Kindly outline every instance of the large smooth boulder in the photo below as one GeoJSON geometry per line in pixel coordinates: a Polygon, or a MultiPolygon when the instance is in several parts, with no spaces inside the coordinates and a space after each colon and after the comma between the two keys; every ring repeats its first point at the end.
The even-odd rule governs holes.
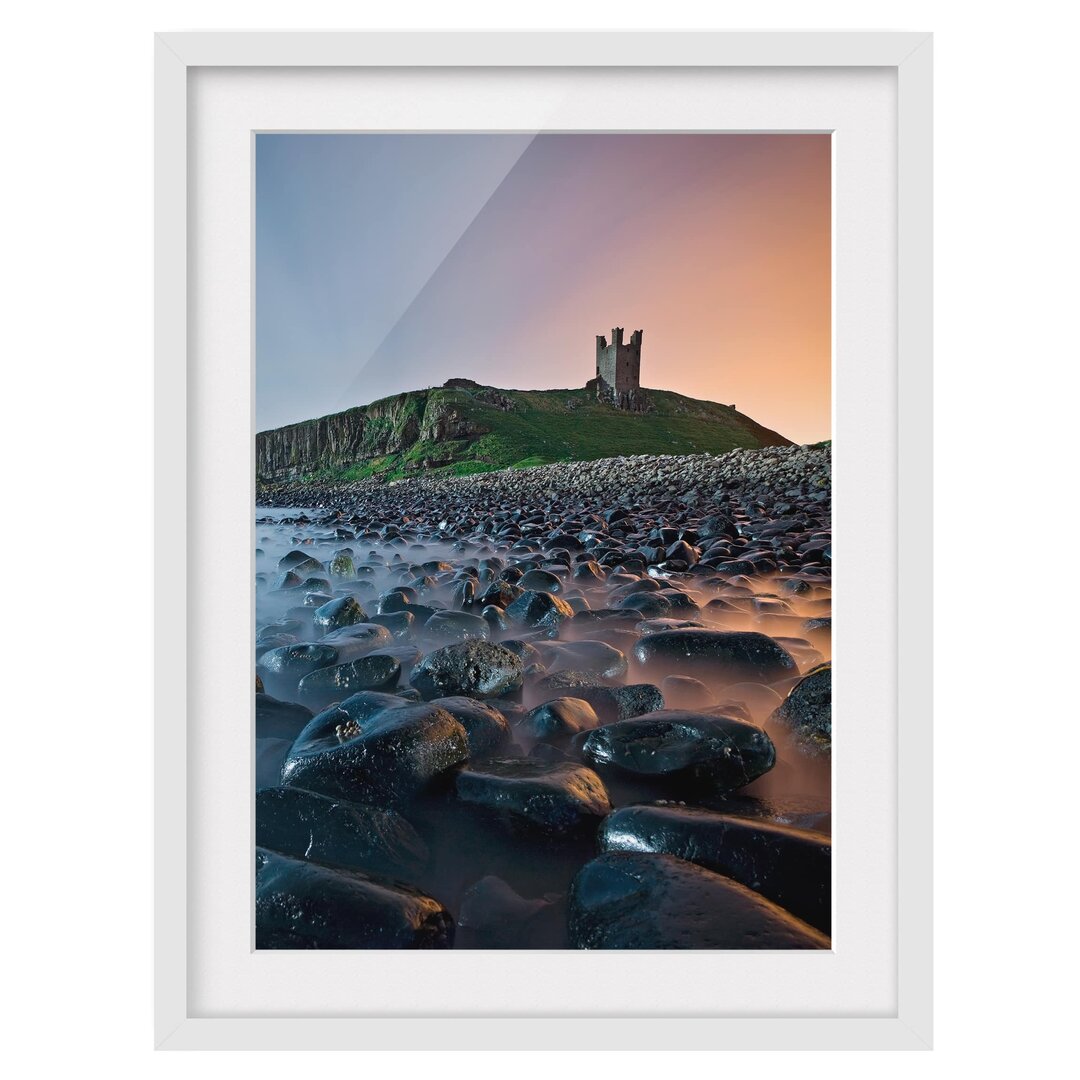
{"type": "Polygon", "coordinates": [[[407,703],[397,695],[379,692],[366,691],[352,695],[315,715],[295,738],[292,747],[293,754],[308,753],[340,745],[342,736],[355,735],[368,726],[372,718],[388,709],[404,707],[407,703]]]}
{"type": "Polygon", "coordinates": [[[472,758],[484,757],[500,750],[511,738],[510,726],[504,714],[496,707],[486,702],[462,696],[452,696],[433,700],[432,704],[447,711],[459,721],[465,730],[472,758]]]}
{"type": "Polygon", "coordinates": [[[303,580],[301,576],[289,570],[285,570],[278,574],[271,583],[271,590],[275,592],[297,589],[303,584],[303,580]]]}
{"type": "Polygon", "coordinates": [[[545,700],[551,697],[574,692],[578,690],[604,688],[609,684],[602,676],[593,672],[573,670],[563,670],[553,674],[545,674],[538,678],[531,686],[532,693],[545,700]]]}
{"type": "Polygon", "coordinates": [[[257,661],[256,670],[267,687],[280,693],[286,693],[295,689],[300,680],[315,670],[335,664],[338,660],[338,650],[331,644],[321,643],[300,643],[274,648],[262,654],[257,661]]]}
{"type": "Polygon", "coordinates": [[[436,611],[426,622],[423,627],[423,636],[432,641],[449,643],[476,639],[487,640],[491,635],[490,624],[480,616],[461,611],[436,611]]]}
{"type": "Polygon", "coordinates": [[[825,835],[770,822],[736,817],[707,810],[681,806],[643,805],[620,808],[604,820],[598,837],[601,851],[653,852],[676,856],[737,880],[826,933],[831,933],[831,840],[825,835]]]}
{"type": "Polygon", "coordinates": [[[301,701],[318,708],[356,693],[364,691],[380,691],[392,688],[398,684],[401,674],[401,664],[396,657],[381,653],[366,655],[345,663],[319,669],[304,677],[299,683],[298,690],[301,701]]]}
{"type": "Polygon", "coordinates": [[[386,627],[372,623],[361,622],[340,627],[327,633],[322,640],[322,644],[332,646],[337,649],[337,662],[344,662],[389,646],[393,644],[392,636],[386,627]]]}
{"type": "Polygon", "coordinates": [[[594,640],[584,640],[573,642],[544,643],[541,650],[548,672],[554,674],[566,671],[589,672],[608,680],[620,679],[628,670],[628,659],[622,651],[602,641],[594,640]]]}
{"type": "Polygon", "coordinates": [[[549,592],[525,591],[505,608],[507,617],[513,624],[535,628],[545,627],[549,628],[556,627],[563,621],[573,617],[575,611],[564,599],[549,592]]]}
{"type": "Polygon", "coordinates": [[[423,656],[410,675],[410,682],[426,701],[449,696],[463,696],[480,699],[495,698],[514,691],[522,685],[523,667],[521,658],[505,647],[486,641],[473,640],[450,645],[423,656]]]}
{"type": "Polygon", "coordinates": [[[551,572],[539,568],[535,568],[526,572],[520,580],[521,589],[528,591],[545,592],[552,594],[559,594],[564,588],[561,579],[551,572]]]}
{"type": "Polygon", "coordinates": [[[634,646],[634,658],[646,674],[659,677],[671,674],[692,676],[709,682],[726,684],[744,681],[773,682],[799,673],[794,657],[771,638],[761,633],[684,628],[667,630],[645,635],[634,646]]]}
{"type": "Polygon", "coordinates": [[[585,759],[596,765],[614,767],[628,773],[673,785],[678,790],[732,791],[747,785],[773,767],[776,759],[772,741],[763,729],[739,719],[678,710],[662,710],[603,726],[591,732],[584,741],[582,749],[585,759]]]}
{"type": "Polygon", "coordinates": [[[410,823],[394,810],[352,803],[296,787],[273,787],[257,791],[255,804],[257,845],[286,855],[407,879],[423,866],[428,854],[426,846],[410,823]]]}
{"type": "Polygon", "coordinates": [[[561,672],[554,676],[546,676],[537,681],[531,688],[533,699],[545,702],[564,696],[571,696],[588,702],[594,709],[602,723],[606,724],[663,709],[665,704],[664,698],[659,688],[653,684],[643,683],[609,686],[595,684],[602,679],[587,673],[561,672]]]}
{"type": "Polygon", "coordinates": [[[279,560],[277,566],[279,570],[290,569],[298,573],[307,574],[324,571],[324,564],[313,557],[309,552],[299,549],[293,549],[279,560]]]}
{"type": "Polygon", "coordinates": [[[455,928],[452,916],[439,902],[410,887],[353,870],[334,868],[257,848],[256,859],[255,918],[257,949],[415,949],[451,948],[455,928]]]}
{"type": "Polygon", "coordinates": [[[284,696],[294,692],[301,680],[316,671],[328,667],[349,662],[375,651],[394,645],[389,629],[370,623],[356,623],[328,632],[321,641],[292,644],[271,649],[259,656],[255,669],[270,692],[284,696]]]}
{"type": "Polygon", "coordinates": [[[813,670],[791,689],[787,696],[771,715],[770,722],[784,724],[793,730],[797,737],[797,742],[806,749],[828,752],[831,748],[831,663],[824,663],[813,670]]]}
{"type": "Polygon", "coordinates": [[[699,541],[721,537],[734,538],[738,536],[738,532],[731,518],[725,515],[713,514],[705,517],[698,524],[696,529],[699,541]]]}
{"type": "Polygon", "coordinates": [[[382,614],[395,613],[405,610],[409,604],[415,603],[418,598],[416,591],[408,586],[400,586],[381,595],[378,599],[376,605],[377,613],[382,614]]]}
{"type": "Polygon", "coordinates": [[[380,625],[387,629],[396,640],[407,640],[412,636],[416,618],[408,611],[399,611],[371,616],[370,620],[372,624],[380,625]]]}
{"type": "Polygon", "coordinates": [[[612,809],[607,791],[600,777],[588,767],[572,763],[551,763],[528,759],[495,759],[464,769],[457,774],[455,784],[458,797],[465,802],[474,804],[508,817],[512,823],[523,823],[551,833],[568,833],[590,825],[594,827],[612,809]]]}
{"type": "Polygon", "coordinates": [[[313,624],[317,633],[322,635],[336,631],[344,627],[366,622],[367,614],[357,600],[350,595],[331,600],[315,609],[313,616],[313,624]]]}
{"type": "Polygon", "coordinates": [[[282,769],[282,785],[301,787],[351,801],[380,806],[395,806],[409,801],[433,783],[442,773],[468,759],[468,740],[463,726],[448,711],[429,704],[407,704],[399,708],[386,708],[354,728],[343,723],[335,745],[332,737],[323,738],[307,749],[295,744],[282,769]]]}
{"type": "Polygon", "coordinates": [[[672,604],[668,598],[658,592],[638,592],[627,596],[618,602],[619,609],[635,612],[643,619],[662,617],[671,610],[672,604]]]}
{"type": "Polygon", "coordinates": [[[627,685],[596,688],[585,688],[574,694],[586,701],[594,708],[603,724],[624,720],[662,710],[665,706],[664,696],[658,686],[650,683],[635,683],[627,685]]]}
{"type": "Polygon", "coordinates": [[[560,697],[546,702],[529,711],[519,725],[519,729],[526,738],[539,741],[563,742],[583,731],[598,728],[600,721],[594,708],[585,700],[574,697],[560,697]]]}
{"type": "Polygon", "coordinates": [[[828,937],[755,891],[727,877],[667,854],[607,852],[583,866],[570,889],[569,934],[571,947],[589,949],[828,949],[831,943],[828,937]]]}
{"type": "Polygon", "coordinates": [[[521,587],[506,581],[497,580],[490,583],[476,602],[482,606],[496,606],[504,610],[524,591],[521,587]]]}

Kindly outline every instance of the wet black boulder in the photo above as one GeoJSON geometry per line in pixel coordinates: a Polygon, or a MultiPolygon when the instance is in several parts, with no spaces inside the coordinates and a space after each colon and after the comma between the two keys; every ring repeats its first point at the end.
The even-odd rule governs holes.
{"type": "Polygon", "coordinates": [[[599,727],[600,721],[594,708],[585,700],[574,697],[559,697],[546,702],[531,710],[521,722],[520,729],[526,738],[538,741],[562,742],[583,731],[599,727]]]}
{"type": "Polygon", "coordinates": [[[447,711],[460,722],[466,733],[471,758],[476,758],[490,755],[498,751],[511,740],[510,726],[504,714],[497,708],[486,702],[462,696],[451,696],[433,700],[432,704],[447,711]]]}
{"type": "Polygon", "coordinates": [[[454,926],[451,914],[437,901],[408,886],[352,870],[329,867],[258,848],[256,855],[255,923],[257,949],[419,949],[451,948],[453,941],[454,926]]]}
{"type": "Polygon", "coordinates": [[[457,794],[462,801],[480,806],[516,824],[523,824],[551,833],[568,833],[597,824],[612,808],[601,778],[589,768],[573,763],[544,762],[532,759],[496,759],[459,771],[455,783],[457,794]]]}
{"type": "Polygon", "coordinates": [[[292,755],[312,752],[338,746],[344,737],[354,735],[371,726],[373,718],[388,709],[403,707],[406,703],[398,696],[386,693],[368,691],[355,694],[315,715],[295,738],[291,748],[292,755]]]}
{"type": "Polygon", "coordinates": [[[293,549],[279,560],[277,566],[279,570],[291,569],[295,571],[304,573],[319,572],[324,569],[323,564],[308,552],[301,549],[293,549]]]}
{"type": "Polygon", "coordinates": [[[771,638],[761,633],[684,628],[661,631],[643,636],[633,648],[635,660],[648,675],[661,676],[672,674],[683,675],[724,683],[752,680],[768,683],[798,674],[798,667],[793,657],[771,638]]]}
{"type": "Polygon", "coordinates": [[[319,669],[304,677],[299,684],[298,691],[302,702],[319,707],[362,691],[380,691],[396,686],[401,676],[401,664],[396,657],[381,653],[373,653],[345,663],[319,669]]]}
{"type": "Polygon", "coordinates": [[[608,724],[664,709],[665,702],[662,692],[656,685],[649,683],[635,683],[630,685],[594,688],[586,688],[573,692],[577,696],[586,701],[594,708],[603,724],[608,724]]]}
{"type": "Polygon", "coordinates": [[[328,632],[321,644],[334,647],[338,652],[337,661],[342,662],[353,659],[370,652],[392,645],[392,635],[386,627],[371,623],[356,623],[328,632]]]}
{"type": "Polygon", "coordinates": [[[305,749],[298,739],[282,768],[282,784],[301,787],[351,801],[380,806],[396,806],[407,802],[430,786],[443,772],[468,759],[468,743],[464,727],[448,712],[430,704],[409,704],[376,712],[369,720],[353,725],[343,723],[335,741],[334,736],[310,741],[305,749]]]}
{"type": "Polygon", "coordinates": [[[548,671],[554,673],[569,670],[595,673],[605,679],[613,680],[621,677],[628,671],[628,659],[622,651],[600,640],[582,640],[574,642],[561,642],[545,644],[542,651],[548,671]]]}
{"type": "Polygon", "coordinates": [[[743,787],[772,768],[775,763],[775,748],[764,730],[743,720],[678,710],[662,710],[603,726],[590,733],[582,745],[583,756],[594,765],[614,767],[625,772],[670,784],[677,791],[730,791],[743,787]]]}
{"type": "Polygon", "coordinates": [[[769,722],[785,724],[794,731],[800,744],[806,748],[821,751],[829,751],[831,747],[831,664],[825,663],[815,668],[793,687],[779,707],[772,714],[769,722]]]}
{"type": "Polygon", "coordinates": [[[520,586],[523,590],[530,591],[544,592],[556,594],[563,590],[563,583],[555,574],[539,568],[535,568],[526,572],[519,582],[520,586]]]}
{"type": "Polygon", "coordinates": [[[574,610],[564,599],[548,592],[528,591],[523,593],[506,608],[506,615],[512,623],[527,627],[557,627],[561,622],[574,616],[574,610]]]}
{"type": "Polygon", "coordinates": [[[724,537],[735,538],[738,534],[736,527],[731,519],[723,515],[709,515],[699,522],[697,528],[698,538],[702,540],[724,537]]]}
{"type": "Polygon", "coordinates": [[[357,600],[350,595],[329,601],[316,609],[313,616],[313,624],[318,634],[326,634],[347,626],[366,622],[367,614],[357,600]]]}
{"type": "Polygon", "coordinates": [[[598,838],[601,851],[653,852],[676,856],[727,876],[751,888],[827,934],[831,932],[831,841],[825,835],[765,821],[750,820],[702,809],[679,806],[643,805],[620,808],[605,819],[598,838]]]}
{"type": "Polygon", "coordinates": [[[271,583],[271,590],[278,591],[296,589],[302,585],[303,579],[297,574],[289,570],[285,570],[278,574],[271,583]]]}
{"type": "Polygon", "coordinates": [[[337,663],[338,651],[332,644],[320,643],[302,643],[271,649],[258,658],[256,668],[265,685],[278,693],[285,693],[295,689],[300,680],[315,670],[337,663]]]}
{"type": "Polygon", "coordinates": [[[438,642],[459,642],[473,639],[486,640],[491,636],[490,624],[481,616],[459,611],[436,611],[424,624],[423,633],[426,638],[438,642]]]}
{"type": "Polygon", "coordinates": [[[509,649],[487,641],[471,640],[448,646],[425,655],[410,674],[410,683],[427,700],[458,695],[480,699],[495,698],[518,689],[522,685],[523,667],[521,658],[509,649]]]}
{"type": "Polygon", "coordinates": [[[642,619],[650,618],[664,615],[671,610],[671,602],[663,595],[657,592],[636,592],[619,601],[618,605],[620,609],[637,612],[642,619]]]}
{"type": "Polygon", "coordinates": [[[572,883],[569,901],[569,937],[572,948],[593,949],[829,949],[829,938],[760,894],[730,878],[669,855],[645,853],[608,852],[584,865],[572,883]]]}
{"type": "Polygon", "coordinates": [[[532,692],[542,700],[587,689],[603,689],[607,687],[607,680],[602,676],[593,672],[573,670],[562,670],[553,674],[544,674],[533,683],[531,688],[532,692]]]}
{"type": "Polygon", "coordinates": [[[408,638],[412,635],[415,622],[415,617],[409,612],[403,611],[375,615],[371,617],[371,623],[381,626],[388,630],[393,637],[399,640],[408,638]]]}
{"type": "Polygon", "coordinates": [[[295,787],[274,787],[261,790],[256,795],[256,844],[287,855],[409,880],[424,864],[428,854],[426,846],[410,823],[394,810],[352,803],[295,787]]]}
{"type": "Polygon", "coordinates": [[[480,596],[477,602],[483,606],[496,606],[505,610],[524,590],[519,586],[506,581],[497,580],[491,583],[480,596]]]}

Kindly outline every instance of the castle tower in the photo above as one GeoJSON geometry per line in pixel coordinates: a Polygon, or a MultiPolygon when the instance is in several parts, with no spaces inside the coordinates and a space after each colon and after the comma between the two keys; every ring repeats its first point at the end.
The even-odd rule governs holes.
{"type": "Polygon", "coordinates": [[[624,329],[618,327],[611,330],[611,343],[602,335],[596,335],[596,389],[598,401],[611,405],[616,408],[634,411],[645,411],[645,397],[640,388],[640,356],[643,331],[639,329],[632,333],[629,343],[623,341],[624,329]]]}

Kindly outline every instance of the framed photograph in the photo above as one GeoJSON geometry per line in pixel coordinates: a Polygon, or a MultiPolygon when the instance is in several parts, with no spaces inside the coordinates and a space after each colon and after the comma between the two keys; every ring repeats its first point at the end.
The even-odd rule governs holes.
{"type": "Polygon", "coordinates": [[[163,1048],[534,1047],[925,1048],[931,1045],[930,554],[920,539],[930,512],[930,35],[907,33],[176,33],[157,37],[157,1044],[163,1048]]]}

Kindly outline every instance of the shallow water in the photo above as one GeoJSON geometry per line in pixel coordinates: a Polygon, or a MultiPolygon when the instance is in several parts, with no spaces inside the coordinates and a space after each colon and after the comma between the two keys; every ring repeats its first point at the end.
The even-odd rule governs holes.
{"type": "MultiPolygon", "coordinates": [[[[654,670],[645,675],[633,655],[634,642],[644,633],[686,624],[725,631],[758,631],[779,642],[795,661],[798,670],[774,682],[694,676],[707,684],[708,701],[694,708],[718,708],[764,728],[776,747],[775,767],[736,792],[694,792],[690,800],[641,777],[609,768],[601,771],[613,808],[657,801],[692,804],[751,819],[761,819],[827,835],[831,829],[830,757],[807,752],[772,714],[803,675],[831,658],[829,629],[806,629],[806,621],[831,618],[831,588],[826,563],[811,565],[810,582],[798,594],[789,588],[798,566],[767,574],[721,574],[701,565],[685,572],[652,567],[638,577],[682,592],[691,606],[651,617],[580,624],[568,619],[556,631],[488,624],[491,642],[527,640],[538,649],[547,674],[573,667],[570,658],[559,656],[559,643],[600,640],[628,657],[626,673],[605,680],[609,686],[660,682],[654,670]]],[[[527,569],[541,564],[560,578],[558,597],[593,610],[613,607],[612,593],[631,582],[605,568],[617,580],[588,583],[573,579],[572,570],[587,553],[570,552],[570,564],[549,561],[551,552],[512,551],[518,539],[433,540],[403,524],[402,535],[387,542],[321,510],[259,508],[256,512],[256,616],[257,656],[270,644],[320,641],[313,612],[331,597],[353,596],[371,617],[382,595],[398,586],[413,585],[424,608],[461,610],[452,593],[466,570],[478,571],[477,595],[499,574],[481,565],[493,557],[527,569]],[[337,553],[351,551],[356,573],[346,579],[314,570],[315,581],[296,588],[274,589],[281,558],[300,549],[328,568],[337,553]],[[423,568],[432,563],[449,563],[449,569],[423,568]]],[[[566,895],[574,875],[597,851],[595,836],[584,831],[560,837],[497,819],[454,798],[451,776],[401,810],[430,847],[431,860],[408,882],[443,904],[457,922],[454,947],[567,948],[566,895]],[[497,878],[517,894],[509,899],[490,883],[467,895],[487,877],[497,878]],[[519,899],[536,902],[526,911],[516,906],[519,899]]],[[[536,686],[544,671],[537,669],[505,703],[514,741],[500,758],[536,756],[537,745],[519,726],[523,712],[554,696],[536,686]]],[[[259,739],[256,747],[258,786],[274,786],[287,745],[280,740],[259,739]]],[[[418,621],[411,637],[390,643],[395,650],[414,645],[421,656],[449,644],[446,639],[430,637],[418,621]]],[[[280,700],[298,701],[301,695],[292,687],[278,684],[265,689],[280,700]]],[[[665,694],[665,708],[683,708],[674,683],[665,694]]],[[[404,666],[396,690],[408,689],[411,665],[399,651],[404,666]]]]}

